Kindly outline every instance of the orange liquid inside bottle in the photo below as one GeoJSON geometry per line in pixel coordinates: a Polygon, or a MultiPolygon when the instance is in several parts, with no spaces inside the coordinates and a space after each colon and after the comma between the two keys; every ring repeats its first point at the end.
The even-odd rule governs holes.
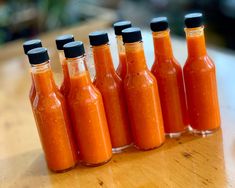
{"type": "Polygon", "coordinates": [[[95,166],[103,164],[107,162],[111,159],[112,155],[112,150],[106,117],[101,94],[93,85],[90,78],[85,62],[85,57],[83,53],[78,56],[74,57],[69,55],[71,48],[78,47],[78,49],[84,48],[81,42],[75,42],[73,43],[69,43],[66,45],[65,52],[69,53],[66,56],[69,69],[70,80],[71,86],[68,98],[68,102],[69,106],[77,143],[79,150],[79,157],[81,160],[82,164],[89,166],[95,166]]]}
{"type": "Polygon", "coordinates": [[[59,57],[61,64],[63,72],[63,79],[60,89],[61,93],[63,94],[66,99],[67,99],[68,93],[69,95],[70,85],[70,80],[69,75],[67,62],[64,56],[64,53],[61,49],[59,52],[59,57]]]}
{"type": "Polygon", "coordinates": [[[122,37],[121,35],[117,35],[116,37],[117,41],[118,51],[119,60],[119,64],[116,71],[119,76],[120,76],[123,81],[125,77],[127,72],[126,58],[125,49],[123,44],[122,37]]]}
{"type": "MultiPolygon", "coordinates": [[[[23,43],[23,47],[25,55],[27,55],[27,53],[31,50],[35,48],[42,47],[42,45],[41,40],[37,39],[32,39],[34,40],[30,40],[23,43]]],[[[30,100],[31,106],[33,106],[33,102],[36,94],[35,86],[33,80],[33,76],[31,72],[31,86],[29,94],[29,98],[30,100]]]]}
{"type": "MultiPolygon", "coordinates": [[[[33,109],[42,146],[44,150],[47,163],[49,168],[53,171],[59,172],[70,169],[76,165],[77,161],[77,152],[75,148],[73,137],[72,138],[70,123],[67,115],[67,111],[64,98],[55,87],[54,81],[50,67],[49,60],[44,60],[46,61],[36,64],[32,64],[32,73],[36,91],[36,95],[33,104],[33,109]]],[[[32,53],[47,53],[44,48],[40,48],[39,50],[35,51],[29,51],[32,53]]],[[[33,56],[32,54],[29,56],[33,56]]]]}
{"type": "Polygon", "coordinates": [[[94,84],[99,90],[101,92],[104,103],[105,110],[108,123],[109,129],[113,150],[113,152],[120,152],[124,149],[128,147],[132,142],[130,130],[129,125],[129,121],[126,104],[123,88],[123,84],[122,81],[115,71],[113,66],[111,54],[110,49],[108,44],[103,44],[105,45],[92,46],[93,55],[95,64],[96,72],[96,79],[94,84]]]}
{"type": "Polygon", "coordinates": [[[125,49],[122,38],[122,30],[127,29],[125,28],[130,28],[132,26],[131,22],[127,20],[122,20],[124,21],[119,21],[113,24],[113,26],[116,37],[118,52],[119,60],[119,64],[116,71],[119,76],[120,76],[123,81],[126,75],[127,69],[126,60],[125,49]]]}
{"type": "Polygon", "coordinates": [[[182,70],[180,66],[176,60],[173,55],[172,50],[169,33],[169,29],[157,32],[153,32],[153,37],[155,53],[155,61],[152,67],[152,72],[155,76],[157,80],[160,98],[164,124],[165,133],[172,137],[179,136],[186,130],[188,123],[188,118],[185,95],[183,80],[183,75],[182,70]]]}
{"type": "Polygon", "coordinates": [[[29,100],[30,98],[31,107],[33,105],[33,101],[34,101],[36,95],[36,91],[35,86],[33,80],[33,76],[31,73],[31,79],[32,81],[29,94],[29,100]]]}
{"type": "Polygon", "coordinates": [[[195,133],[204,134],[210,133],[219,128],[220,126],[220,114],[218,98],[217,89],[215,67],[213,61],[209,58],[207,54],[204,35],[203,26],[199,27],[193,28],[185,28],[188,50],[188,57],[186,63],[184,67],[184,75],[186,88],[188,107],[189,111],[190,123],[191,127],[195,133]]]}
{"type": "Polygon", "coordinates": [[[63,73],[63,79],[62,83],[60,87],[60,91],[64,96],[66,100],[68,96],[70,88],[70,80],[69,75],[67,62],[64,55],[63,48],[64,45],[70,42],[73,42],[74,40],[74,39],[73,35],[69,34],[65,34],[67,35],[61,35],[57,37],[55,41],[56,43],[57,51],[58,49],[59,59],[62,67],[63,73]]]}
{"type": "MultiPolygon", "coordinates": [[[[33,80],[33,76],[31,72],[31,79],[32,81],[29,94],[29,98],[31,103],[32,106],[36,95],[36,90],[35,85],[33,80]]],[[[56,92],[59,92],[58,86],[54,83],[53,82],[56,92]]],[[[52,72],[51,73],[52,75],[52,72]]]]}
{"type": "Polygon", "coordinates": [[[136,28],[130,28],[124,30],[123,39],[125,43],[125,48],[127,60],[127,74],[124,80],[124,87],[128,108],[131,124],[132,133],[135,145],[138,149],[143,150],[147,150],[152,149],[158,147],[163,144],[165,140],[165,136],[163,124],[162,114],[159,97],[158,90],[157,82],[155,78],[147,68],[142,44],[140,35],[140,30],[136,28]],[[136,40],[130,42],[129,38],[134,39],[136,40]],[[134,38],[133,35],[138,34],[134,38]]]}

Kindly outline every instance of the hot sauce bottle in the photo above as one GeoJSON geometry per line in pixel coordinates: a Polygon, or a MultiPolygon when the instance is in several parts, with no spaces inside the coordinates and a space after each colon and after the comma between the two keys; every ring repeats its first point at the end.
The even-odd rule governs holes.
{"type": "Polygon", "coordinates": [[[122,31],[123,40],[125,47],[126,56],[127,62],[127,74],[124,80],[124,89],[127,101],[128,110],[130,118],[131,124],[132,133],[135,145],[138,149],[143,150],[149,150],[158,147],[164,143],[165,137],[161,107],[159,98],[157,82],[155,78],[152,74],[148,69],[146,63],[143,47],[141,32],[139,28],[129,28],[122,31]]]}
{"type": "Polygon", "coordinates": [[[132,143],[129,125],[129,120],[127,111],[125,98],[123,90],[123,84],[121,79],[115,71],[112,60],[109,44],[108,34],[102,31],[98,31],[89,34],[90,43],[92,47],[93,56],[96,70],[96,75],[94,85],[98,88],[102,95],[103,100],[110,134],[113,152],[119,152],[128,147],[132,143]]]}
{"type": "Polygon", "coordinates": [[[212,60],[207,54],[204,33],[204,27],[202,23],[202,13],[193,13],[185,15],[185,30],[187,42],[188,52],[188,57],[185,65],[183,70],[184,74],[186,90],[188,107],[189,111],[190,124],[192,129],[194,133],[198,133],[204,135],[212,132],[216,130],[220,127],[220,114],[218,98],[217,89],[215,66],[212,60]]]}
{"type": "Polygon", "coordinates": [[[79,157],[83,165],[92,166],[96,166],[101,165],[107,162],[111,159],[112,155],[112,150],[109,132],[103,104],[102,97],[100,93],[95,87],[92,83],[89,74],[86,64],[85,59],[85,55],[83,43],[79,41],[75,41],[64,45],[64,51],[66,59],[68,64],[70,80],[71,85],[70,90],[68,97],[68,103],[75,133],[76,140],[79,150],[79,157]]]}
{"type": "Polygon", "coordinates": [[[38,130],[42,146],[45,153],[45,157],[49,168],[53,171],[58,172],[64,171],[72,168],[76,165],[77,153],[75,149],[71,131],[70,123],[68,119],[67,112],[65,104],[65,100],[62,94],[56,89],[50,66],[48,54],[46,48],[36,48],[31,50],[27,53],[31,66],[31,70],[35,86],[36,94],[33,104],[33,109],[38,130]]]}
{"type": "MultiPolygon", "coordinates": [[[[34,40],[30,40],[23,43],[23,46],[24,52],[27,56],[28,51],[29,51],[35,48],[42,47],[42,45],[41,40],[37,39],[32,39],[34,40]]],[[[33,78],[31,73],[32,85],[31,83],[31,88],[29,93],[29,97],[31,104],[31,106],[33,106],[33,102],[36,94],[35,86],[33,82],[33,78]]]]}
{"type": "Polygon", "coordinates": [[[73,35],[67,34],[69,35],[62,35],[57,37],[56,40],[56,44],[59,56],[59,57],[63,72],[63,76],[64,76],[60,89],[61,93],[63,94],[67,101],[67,97],[69,92],[70,86],[70,82],[68,68],[67,62],[64,56],[63,47],[65,44],[70,42],[74,41],[74,39],[73,35]]]}
{"type": "Polygon", "coordinates": [[[121,21],[114,23],[114,25],[113,26],[116,37],[118,52],[119,60],[119,64],[116,71],[119,76],[120,76],[123,81],[126,75],[127,70],[126,65],[126,59],[125,50],[122,38],[122,30],[123,30],[132,26],[131,22],[129,21],[121,21]]]}
{"type": "Polygon", "coordinates": [[[155,60],[151,71],[157,80],[160,98],[164,124],[165,133],[171,137],[181,136],[179,135],[186,130],[188,123],[188,117],[185,96],[182,68],[176,60],[173,55],[171,43],[170,38],[170,31],[168,27],[168,21],[166,17],[159,17],[153,19],[150,24],[152,32],[153,40],[154,44],[155,60]]]}

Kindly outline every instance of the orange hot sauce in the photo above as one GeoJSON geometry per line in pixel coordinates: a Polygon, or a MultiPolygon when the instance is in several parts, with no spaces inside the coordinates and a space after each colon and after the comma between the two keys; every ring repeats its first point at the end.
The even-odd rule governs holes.
{"type": "Polygon", "coordinates": [[[125,101],[123,89],[123,85],[122,81],[115,71],[113,65],[111,54],[108,42],[109,41],[107,33],[103,32],[94,32],[89,35],[90,41],[91,46],[92,44],[92,49],[95,65],[96,73],[96,77],[94,85],[98,88],[102,95],[103,100],[107,119],[108,123],[112,146],[114,152],[119,152],[128,147],[132,143],[129,125],[129,120],[125,101]]]}
{"type": "Polygon", "coordinates": [[[124,80],[127,71],[125,50],[122,38],[122,30],[123,30],[132,26],[131,22],[129,21],[121,21],[114,23],[114,25],[113,26],[116,37],[117,43],[118,52],[119,60],[119,64],[116,71],[119,76],[124,80]]]}
{"type": "Polygon", "coordinates": [[[220,114],[218,98],[217,89],[216,79],[215,66],[212,60],[208,57],[206,49],[204,33],[204,28],[202,24],[202,13],[193,13],[185,16],[185,23],[186,27],[185,29],[187,42],[188,52],[188,57],[186,63],[184,67],[184,74],[186,90],[190,121],[191,128],[193,129],[193,132],[205,135],[212,132],[220,127],[220,114]]]}
{"type": "Polygon", "coordinates": [[[34,100],[36,95],[36,91],[35,86],[33,82],[33,77],[32,76],[34,75],[31,74],[31,78],[32,82],[29,94],[29,98],[30,100],[31,106],[33,106],[33,102],[34,100]]]}
{"type": "Polygon", "coordinates": [[[86,65],[85,60],[83,43],[78,41],[74,42],[71,42],[63,46],[68,65],[71,85],[69,94],[68,99],[68,104],[69,106],[77,143],[79,150],[79,157],[81,160],[82,164],[89,166],[95,166],[103,164],[107,162],[111,159],[112,155],[112,150],[109,132],[103,104],[102,97],[100,93],[93,85],[90,78],[86,65]]]}
{"type": "Polygon", "coordinates": [[[168,22],[166,17],[159,17],[153,19],[150,24],[152,31],[154,46],[155,56],[155,60],[151,70],[157,80],[160,97],[161,105],[164,123],[164,127],[166,134],[171,137],[180,136],[182,132],[186,130],[188,123],[188,117],[186,104],[182,70],[181,67],[176,60],[173,55],[170,39],[170,31],[168,28],[168,22]]]}
{"type": "Polygon", "coordinates": [[[64,76],[60,89],[61,93],[65,96],[66,100],[69,93],[70,87],[70,80],[69,75],[67,62],[64,56],[63,47],[65,44],[70,42],[74,41],[74,39],[73,35],[69,35],[69,34],[67,35],[62,35],[57,37],[56,40],[56,44],[59,55],[59,57],[63,72],[63,76],[64,76]]]}
{"type": "MultiPolygon", "coordinates": [[[[35,40],[31,40],[24,42],[23,46],[24,52],[27,56],[28,51],[29,51],[35,48],[42,47],[42,45],[41,40],[37,39],[33,39],[35,40]]],[[[35,85],[34,84],[32,74],[31,75],[32,82],[29,94],[29,98],[30,100],[31,106],[33,106],[33,102],[36,95],[35,85]]]]}
{"type": "Polygon", "coordinates": [[[77,159],[77,150],[76,152],[71,132],[70,122],[69,122],[64,98],[56,89],[49,62],[49,58],[47,53],[47,49],[43,48],[36,48],[29,51],[28,54],[29,60],[32,66],[32,73],[36,91],[36,95],[33,104],[33,109],[41,142],[45,153],[45,156],[48,166],[52,171],[59,172],[70,169],[76,165],[77,159]]]}
{"type": "Polygon", "coordinates": [[[132,133],[134,141],[135,146],[139,149],[143,150],[147,150],[155,148],[163,144],[165,140],[165,136],[164,131],[162,115],[159,97],[158,90],[157,82],[155,78],[147,68],[143,48],[141,32],[139,28],[129,28],[122,31],[123,41],[124,41],[127,60],[127,74],[124,80],[124,88],[126,96],[128,108],[131,124],[132,133]]]}
{"type": "MultiPolygon", "coordinates": [[[[126,75],[127,70],[126,63],[126,54],[121,52],[117,55],[119,55],[119,64],[116,71],[119,76],[120,76],[123,81],[126,75]]],[[[118,39],[119,38],[121,37],[117,37],[117,39],[117,40],[121,40],[123,39],[118,39]]]]}

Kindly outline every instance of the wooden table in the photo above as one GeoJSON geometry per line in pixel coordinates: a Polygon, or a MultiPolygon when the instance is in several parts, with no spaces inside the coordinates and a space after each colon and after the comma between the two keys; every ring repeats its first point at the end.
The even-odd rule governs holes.
{"type": "MultiPolygon", "coordinates": [[[[1,48],[0,63],[0,187],[18,187],[22,188],[37,187],[152,187],[223,187],[235,187],[235,74],[235,55],[231,53],[217,49],[212,49],[208,50],[210,55],[215,62],[217,69],[217,74],[222,121],[222,130],[218,131],[214,134],[205,138],[199,136],[195,136],[188,133],[177,139],[167,139],[165,144],[161,147],[152,151],[140,152],[133,148],[128,149],[125,153],[115,154],[110,162],[103,166],[90,168],[84,167],[79,165],[74,169],[66,173],[56,174],[52,173],[48,170],[44,159],[30,105],[28,98],[28,94],[30,86],[29,66],[23,53],[20,41],[1,48]]],[[[49,47],[56,79],[59,83],[61,79],[61,69],[56,55],[55,46],[53,41],[57,33],[42,35],[44,45],[49,47]]],[[[96,29],[107,28],[107,23],[89,23],[85,27],[70,29],[68,33],[76,34],[76,38],[87,42],[87,35],[93,28],[89,26],[95,24],[96,29]]],[[[186,58],[186,45],[183,39],[174,37],[173,44],[175,55],[182,65],[186,58]]],[[[144,32],[144,45],[149,68],[153,61],[153,49],[151,36],[151,32],[144,32]]],[[[110,35],[115,67],[117,65],[117,58],[115,42],[113,32],[109,29],[110,35]]],[[[66,30],[58,33],[67,33],[66,30]]]]}

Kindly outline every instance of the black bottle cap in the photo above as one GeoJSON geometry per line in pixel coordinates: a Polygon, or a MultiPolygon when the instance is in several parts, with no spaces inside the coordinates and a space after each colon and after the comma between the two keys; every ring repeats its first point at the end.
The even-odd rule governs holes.
{"type": "Polygon", "coordinates": [[[113,28],[114,28],[115,35],[122,35],[122,30],[124,30],[124,29],[132,27],[131,21],[124,20],[126,21],[119,21],[113,24],[113,28]]]}
{"type": "Polygon", "coordinates": [[[58,50],[63,50],[63,46],[66,44],[70,42],[73,42],[74,40],[74,36],[70,34],[66,34],[68,35],[62,35],[57,37],[56,40],[56,45],[58,50]]]}
{"type": "Polygon", "coordinates": [[[105,44],[109,42],[108,34],[106,32],[100,31],[96,31],[91,33],[90,32],[89,37],[90,45],[93,46],[97,46],[105,44]]]}
{"type": "Polygon", "coordinates": [[[130,27],[132,28],[129,28],[122,30],[122,35],[124,44],[125,43],[131,43],[139,41],[143,40],[142,39],[141,30],[139,28],[135,27],[130,27]]]}
{"type": "Polygon", "coordinates": [[[185,15],[184,19],[185,25],[187,28],[193,28],[202,26],[203,17],[202,13],[193,13],[185,15]]]}
{"type": "Polygon", "coordinates": [[[46,48],[42,47],[37,47],[39,48],[35,48],[31,50],[27,53],[30,64],[40,64],[45,62],[49,60],[49,58],[48,53],[46,48]]]}
{"type": "Polygon", "coordinates": [[[42,45],[41,40],[37,39],[32,39],[34,40],[29,40],[23,43],[23,46],[24,52],[27,56],[28,51],[29,51],[35,48],[42,47],[42,45]]]}
{"type": "Polygon", "coordinates": [[[168,29],[168,21],[167,17],[155,17],[157,18],[153,18],[150,23],[150,27],[153,32],[163,31],[167,29],[168,29]]]}
{"type": "Polygon", "coordinates": [[[65,57],[68,58],[73,58],[78,57],[84,55],[85,52],[83,43],[80,41],[73,41],[75,42],[70,42],[64,45],[64,49],[65,57]]]}

